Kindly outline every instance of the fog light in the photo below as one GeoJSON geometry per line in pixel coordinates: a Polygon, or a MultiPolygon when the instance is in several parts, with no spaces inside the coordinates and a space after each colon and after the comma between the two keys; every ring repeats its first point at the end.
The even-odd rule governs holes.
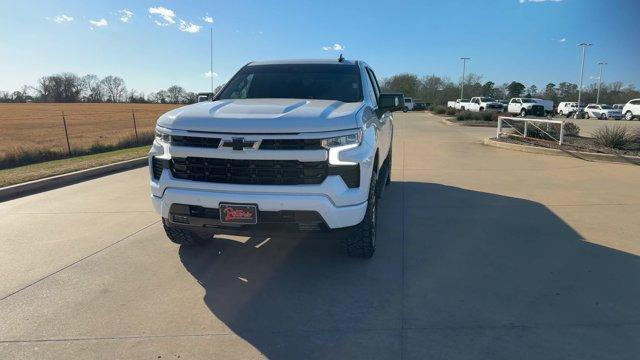
{"type": "Polygon", "coordinates": [[[189,224],[189,217],[184,215],[173,215],[173,221],[177,223],[180,223],[189,224]]]}

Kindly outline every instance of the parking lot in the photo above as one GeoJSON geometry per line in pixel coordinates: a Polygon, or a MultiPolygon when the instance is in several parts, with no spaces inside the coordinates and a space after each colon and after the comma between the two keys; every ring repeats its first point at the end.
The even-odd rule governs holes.
{"type": "Polygon", "coordinates": [[[284,238],[216,237],[207,248],[182,248],[169,242],[149,201],[147,168],[128,171],[0,204],[0,353],[2,358],[126,358],[139,359],[246,358],[479,359],[637,359],[640,349],[640,190],[640,167],[518,152],[484,146],[481,139],[494,135],[495,129],[446,126],[434,116],[423,113],[396,114],[392,183],[380,204],[378,250],[371,260],[347,258],[335,238],[312,236],[284,238]]]}

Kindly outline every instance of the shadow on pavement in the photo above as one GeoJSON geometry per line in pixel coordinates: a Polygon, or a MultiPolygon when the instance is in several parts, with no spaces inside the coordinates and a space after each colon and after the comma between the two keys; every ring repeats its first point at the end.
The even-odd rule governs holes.
{"type": "Polygon", "coordinates": [[[180,248],[179,255],[185,267],[206,290],[204,300],[210,311],[235,333],[270,358],[425,358],[446,359],[635,358],[640,352],[640,264],[637,256],[588,243],[581,236],[543,205],[531,201],[428,183],[394,182],[381,202],[378,249],[372,260],[351,259],[344,255],[337,239],[325,237],[274,238],[256,248],[264,239],[250,239],[245,243],[218,237],[205,248],[180,248]]]}

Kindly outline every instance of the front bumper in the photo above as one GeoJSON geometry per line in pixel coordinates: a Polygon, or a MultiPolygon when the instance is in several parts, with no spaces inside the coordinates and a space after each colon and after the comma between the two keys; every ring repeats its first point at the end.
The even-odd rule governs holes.
{"type": "Polygon", "coordinates": [[[331,229],[350,227],[361,222],[366,212],[368,193],[376,150],[374,140],[365,135],[361,146],[340,152],[334,161],[350,162],[359,164],[360,172],[360,187],[349,188],[340,176],[327,176],[321,184],[287,185],[233,184],[186,180],[173,177],[171,170],[167,168],[162,169],[159,178],[154,178],[152,163],[152,158],[168,160],[172,157],[195,156],[218,158],[228,158],[232,156],[247,159],[273,158],[304,161],[329,161],[328,151],[298,151],[294,150],[280,151],[236,151],[213,149],[200,149],[181,147],[155,141],[149,154],[151,198],[155,210],[164,218],[170,219],[171,205],[178,204],[199,206],[218,210],[220,203],[232,203],[255,204],[259,211],[312,211],[318,213],[326,226],[331,229]]]}
{"type": "Polygon", "coordinates": [[[163,197],[150,196],[155,210],[165,218],[170,218],[170,209],[173,204],[186,204],[215,209],[219,208],[219,204],[227,202],[233,203],[256,204],[259,211],[313,211],[318,213],[322,218],[327,226],[332,229],[352,226],[361,222],[366,211],[367,202],[348,206],[336,206],[326,196],[322,195],[276,194],[262,194],[234,193],[180,189],[170,189],[165,190],[163,197]]]}

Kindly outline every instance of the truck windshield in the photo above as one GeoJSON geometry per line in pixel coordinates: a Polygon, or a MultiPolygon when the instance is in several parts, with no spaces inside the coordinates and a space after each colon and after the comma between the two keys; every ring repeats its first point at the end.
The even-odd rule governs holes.
{"type": "Polygon", "coordinates": [[[357,102],[362,101],[362,93],[359,69],[356,65],[322,64],[275,64],[271,65],[252,65],[246,66],[238,72],[216,99],[241,99],[274,98],[313,99],[334,100],[345,102],[357,102]]]}

